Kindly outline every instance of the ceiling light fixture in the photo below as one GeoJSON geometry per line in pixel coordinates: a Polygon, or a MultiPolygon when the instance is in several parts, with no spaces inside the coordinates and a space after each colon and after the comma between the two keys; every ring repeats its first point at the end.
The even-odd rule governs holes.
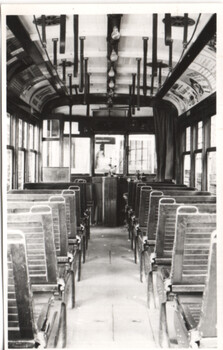
{"type": "Polygon", "coordinates": [[[112,79],[110,80],[108,86],[109,84],[109,88],[111,88],[111,89],[115,87],[115,84],[113,80],[112,79]]]}
{"type": "Polygon", "coordinates": [[[115,76],[115,72],[113,67],[112,65],[108,73],[108,76],[111,78],[115,76]]]}
{"type": "Polygon", "coordinates": [[[113,49],[110,56],[110,60],[113,62],[117,61],[118,57],[118,56],[114,49],[113,49]]]}
{"type": "Polygon", "coordinates": [[[120,33],[117,26],[115,26],[114,25],[113,30],[111,34],[111,38],[114,40],[119,40],[121,35],[120,34],[120,33]]]}

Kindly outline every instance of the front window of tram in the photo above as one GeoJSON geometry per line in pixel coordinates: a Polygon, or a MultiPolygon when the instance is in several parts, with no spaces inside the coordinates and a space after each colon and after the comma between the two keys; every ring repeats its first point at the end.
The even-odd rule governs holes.
{"type": "Polygon", "coordinates": [[[112,173],[123,174],[123,161],[124,139],[124,135],[95,135],[95,174],[107,174],[112,173]]]}

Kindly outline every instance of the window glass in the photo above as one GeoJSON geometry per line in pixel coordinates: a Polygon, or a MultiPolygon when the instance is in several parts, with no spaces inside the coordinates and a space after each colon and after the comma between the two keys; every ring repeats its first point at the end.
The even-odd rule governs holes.
{"type": "Polygon", "coordinates": [[[197,144],[197,148],[200,149],[203,147],[203,123],[202,121],[198,123],[198,135],[197,144]]]}
{"type": "Polygon", "coordinates": [[[36,154],[33,152],[29,152],[29,182],[35,182],[35,162],[36,154]]]}
{"type": "Polygon", "coordinates": [[[195,153],[195,187],[199,190],[201,190],[202,182],[202,155],[201,153],[197,153],[196,155],[195,153]]]}
{"type": "Polygon", "coordinates": [[[21,119],[19,119],[19,129],[18,133],[19,131],[18,138],[18,147],[23,147],[23,132],[22,127],[23,129],[23,123],[21,119]]]}
{"type": "Polygon", "coordinates": [[[153,135],[130,135],[129,138],[129,167],[128,172],[130,173],[134,173],[138,172],[150,174],[156,172],[156,164],[155,141],[155,136],[153,135]]]}
{"type": "Polygon", "coordinates": [[[60,135],[60,127],[59,120],[44,120],[43,123],[43,137],[46,138],[58,138],[60,135]]]}
{"type": "Polygon", "coordinates": [[[11,190],[12,188],[13,169],[13,153],[12,149],[7,149],[7,191],[11,190]]]}
{"type": "Polygon", "coordinates": [[[34,149],[34,127],[31,123],[29,127],[29,147],[30,149],[34,149]]]}
{"type": "Polygon", "coordinates": [[[7,145],[11,145],[11,117],[8,113],[7,116],[7,145]]]}
{"type": "Polygon", "coordinates": [[[216,145],[216,116],[217,115],[211,117],[211,139],[210,141],[211,147],[215,147],[216,145]]]}
{"type": "Polygon", "coordinates": [[[43,141],[43,167],[58,167],[59,165],[59,141],[43,141]]]}
{"type": "Polygon", "coordinates": [[[186,129],[186,151],[190,151],[191,147],[191,129],[192,128],[188,127],[186,129]]]}
{"type": "Polygon", "coordinates": [[[124,139],[124,135],[95,135],[95,173],[110,173],[108,172],[117,173],[123,173],[123,159],[124,139]]]}
{"type": "Polygon", "coordinates": [[[70,165],[70,156],[69,141],[69,137],[64,137],[63,142],[63,166],[65,167],[69,167],[70,165]]]}
{"type": "MultiPolygon", "coordinates": [[[[80,134],[79,129],[79,123],[77,122],[71,122],[71,134],[74,134],[72,135],[77,134],[75,135],[80,134]]],[[[66,121],[65,123],[64,121],[64,134],[69,134],[70,132],[70,122],[66,121]]]]}
{"type": "Polygon", "coordinates": [[[188,186],[190,186],[190,178],[191,166],[191,162],[190,155],[184,155],[184,166],[183,183],[188,186]]]}
{"type": "Polygon", "coordinates": [[[26,148],[27,148],[27,132],[28,126],[26,122],[24,122],[24,128],[23,143],[23,147],[26,148]]]}
{"type": "MultiPolygon", "coordinates": [[[[90,138],[72,138],[71,141],[71,173],[75,174],[80,173],[90,173],[90,138]]],[[[67,163],[70,160],[66,160],[67,163]]]]}
{"type": "Polygon", "coordinates": [[[24,151],[19,150],[18,153],[18,189],[23,189],[24,179],[25,167],[24,169],[25,165],[25,155],[24,151]]]}
{"type": "Polygon", "coordinates": [[[37,152],[38,151],[39,143],[39,128],[36,124],[35,129],[34,134],[35,132],[34,139],[35,137],[34,144],[34,148],[37,152]]]}
{"type": "Polygon", "coordinates": [[[208,170],[208,191],[212,192],[211,193],[216,195],[216,152],[208,152],[207,162],[208,170]]]}

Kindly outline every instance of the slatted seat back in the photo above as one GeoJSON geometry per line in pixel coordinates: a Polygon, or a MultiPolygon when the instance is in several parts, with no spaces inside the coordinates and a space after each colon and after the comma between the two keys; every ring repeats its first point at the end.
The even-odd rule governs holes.
{"type": "Polygon", "coordinates": [[[211,249],[210,247],[208,266],[207,278],[203,295],[203,299],[200,320],[197,328],[204,338],[207,337],[217,337],[217,263],[216,265],[217,259],[217,241],[216,232],[212,233],[211,249]]]}
{"type": "MultiPolygon", "coordinates": [[[[173,198],[162,198],[159,202],[159,215],[157,228],[156,243],[156,247],[155,249],[157,258],[170,258],[172,257],[175,232],[176,218],[177,209],[184,204],[182,203],[176,203],[176,200],[173,198]]],[[[193,197],[183,197],[181,201],[185,200],[185,205],[192,203],[196,206],[200,213],[216,213],[216,204],[209,204],[197,203],[193,200],[196,196],[193,197]]]]}
{"type": "Polygon", "coordinates": [[[18,230],[8,230],[7,239],[7,256],[8,278],[8,336],[9,348],[12,342],[24,340],[25,341],[34,341],[35,335],[35,326],[33,312],[33,305],[27,266],[26,247],[24,234],[18,230]]]}
{"type": "Polygon", "coordinates": [[[141,188],[140,195],[139,210],[139,214],[138,219],[140,227],[147,227],[148,215],[149,209],[149,205],[150,193],[152,190],[151,186],[142,186],[141,188]]]}
{"type": "Polygon", "coordinates": [[[139,213],[140,197],[140,192],[142,187],[146,185],[144,182],[140,182],[136,184],[136,188],[135,203],[135,215],[138,219],[139,213]]]}
{"type": "Polygon", "coordinates": [[[81,206],[81,216],[83,217],[85,212],[87,208],[87,183],[85,179],[75,179],[75,184],[76,184],[80,187],[80,191],[81,197],[80,196],[81,206]]]}
{"type": "MultiPolygon", "coordinates": [[[[35,202],[35,205],[47,205],[51,207],[53,219],[54,243],[55,241],[56,254],[59,256],[66,256],[68,251],[68,243],[67,226],[63,223],[66,223],[66,210],[65,205],[66,205],[64,197],[57,195],[59,196],[51,196],[47,202],[35,202]]],[[[16,202],[8,201],[7,205],[7,209],[8,213],[22,213],[29,212],[33,205],[33,201],[24,202],[26,201],[20,201],[16,202]]]]}
{"type": "Polygon", "coordinates": [[[198,209],[194,206],[180,206],[177,210],[176,230],[174,243],[171,276],[172,285],[192,285],[205,284],[208,267],[208,258],[211,240],[211,234],[216,228],[216,214],[207,213],[199,213],[198,209]]]}
{"type": "Polygon", "coordinates": [[[210,192],[205,191],[201,191],[175,190],[168,190],[164,189],[161,191],[153,191],[150,193],[149,210],[148,221],[147,225],[148,239],[153,240],[155,239],[156,235],[157,225],[159,213],[159,199],[163,197],[168,197],[175,198],[175,196],[183,197],[186,196],[209,196],[210,192]]]}
{"type": "Polygon", "coordinates": [[[52,209],[48,206],[33,206],[29,213],[16,213],[7,215],[8,230],[20,229],[24,233],[26,241],[27,258],[29,274],[31,283],[36,284],[42,283],[51,284],[57,283],[57,261],[54,240],[52,216],[52,209]]]}
{"type": "Polygon", "coordinates": [[[77,222],[77,226],[79,227],[81,222],[81,197],[80,186],[76,186],[78,185],[74,186],[70,186],[69,189],[75,191],[76,203],[77,222]]]}
{"type": "Polygon", "coordinates": [[[65,198],[66,208],[66,219],[67,231],[68,237],[75,237],[77,232],[76,206],[75,192],[71,190],[38,190],[14,190],[10,191],[7,195],[7,201],[31,201],[35,202],[48,201],[52,195],[61,195],[65,198]]]}

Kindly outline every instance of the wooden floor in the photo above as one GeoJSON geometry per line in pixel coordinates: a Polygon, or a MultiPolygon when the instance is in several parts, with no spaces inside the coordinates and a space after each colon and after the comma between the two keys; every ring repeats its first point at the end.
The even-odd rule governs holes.
{"type": "Polygon", "coordinates": [[[139,265],[134,264],[133,253],[130,249],[130,243],[128,240],[126,227],[114,228],[93,227],[91,230],[91,238],[86,258],[86,262],[82,267],[82,278],[81,282],[77,282],[76,295],[76,308],[72,310],[68,307],[67,319],[68,325],[67,348],[82,349],[102,348],[105,349],[109,348],[116,349],[122,348],[135,349],[149,349],[159,347],[158,342],[158,314],[156,310],[149,311],[146,304],[146,283],[140,283],[139,278],[139,265]]]}

